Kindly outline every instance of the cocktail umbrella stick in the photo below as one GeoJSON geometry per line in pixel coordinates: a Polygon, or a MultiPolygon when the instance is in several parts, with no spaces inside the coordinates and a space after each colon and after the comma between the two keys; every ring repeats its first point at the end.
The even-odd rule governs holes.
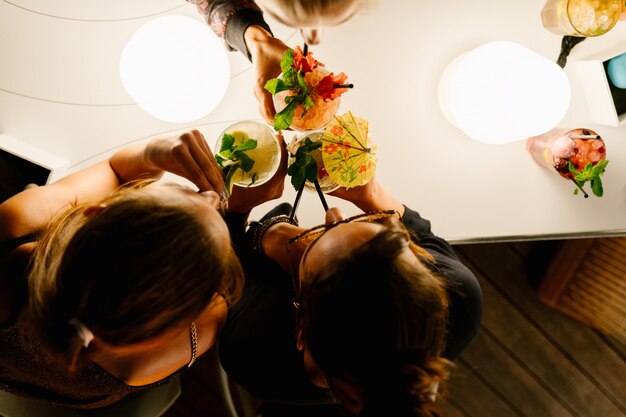
{"type": "Polygon", "coordinates": [[[571,178],[571,179],[575,184],[580,191],[584,194],[584,198],[588,198],[589,197],[588,195],[580,185],[574,178],[571,178]]]}
{"type": "Polygon", "coordinates": [[[329,211],[329,207],[326,200],[323,192],[321,188],[317,179],[316,178],[314,182],[318,195],[319,196],[325,211],[329,211]]]}
{"type": "Polygon", "coordinates": [[[290,220],[294,220],[295,219],[295,215],[300,201],[304,187],[304,181],[302,185],[297,192],[296,198],[293,206],[289,216],[290,220]]]}

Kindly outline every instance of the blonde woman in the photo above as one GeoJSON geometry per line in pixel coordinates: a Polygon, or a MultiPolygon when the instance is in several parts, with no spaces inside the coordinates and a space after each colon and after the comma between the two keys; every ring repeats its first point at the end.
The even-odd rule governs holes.
{"type": "MultiPolygon", "coordinates": [[[[192,131],[171,139],[159,139],[117,152],[108,160],[66,177],[51,185],[30,189],[14,196],[0,206],[0,389],[62,405],[81,408],[94,408],[106,406],[133,392],[166,382],[186,369],[215,343],[226,318],[228,305],[238,300],[243,282],[242,269],[232,247],[228,228],[219,211],[223,180],[212,154],[200,132],[192,131]],[[166,171],[185,177],[197,185],[199,192],[177,185],[153,182],[166,171]]],[[[233,208],[245,212],[254,198],[241,197],[233,199],[233,208]]],[[[272,191],[283,192],[280,186],[272,191]]]]}

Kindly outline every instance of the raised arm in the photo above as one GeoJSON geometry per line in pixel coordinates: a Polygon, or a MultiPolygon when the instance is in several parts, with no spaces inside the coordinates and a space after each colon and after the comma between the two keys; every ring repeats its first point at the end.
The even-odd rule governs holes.
{"type": "Polygon", "coordinates": [[[365,185],[348,189],[342,187],[329,194],[334,196],[351,202],[364,212],[369,212],[383,210],[394,210],[399,211],[400,215],[404,215],[405,207],[400,201],[383,188],[376,178],[374,178],[365,185]]]}
{"type": "Polygon", "coordinates": [[[217,36],[223,39],[227,47],[231,50],[236,50],[241,52],[250,60],[252,59],[244,35],[249,26],[256,26],[262,28],[271,34],[271,30],[268,24],[264,20],[262,11],[253,0],[187,0],[187,2],[196,5],[198,11],[206,22],[217,36]]]}
{"type": "Polygon", "coordinates": [[[248,0],[187,0],[188,2],[196,5],[199,12],[216,35],[222,38],[229,49],[239,51],[252,62],[255,75],[254,93],[259,103],[259,112],[267,123],[273,124],[273,119],[276,112],[273,103],[272,96],[264,87],[268,80],[277,77],[280,73],[280,61],[283,53],[290,48],[279,39],[274,37],[269,26],[265,21],[261,10],[254,1],[248,0]]]}
{"type": "Polygon", "coordinates": [[[0,205],[0,243],[12,239],[38,232],[45,227],[55,214],[76,202],[97,201],[122,184],[140,178],[159,178],[165,170],[186,178],[193,182],[202,190],[213,190],[223,193],[223,179],[210,150],[200,132],[192,131],[173,138],[152,140],[148,144],[133,146],[117,152],[109,159],[67,176],[50,185],[30,189],[17,194],[0,205]]]}

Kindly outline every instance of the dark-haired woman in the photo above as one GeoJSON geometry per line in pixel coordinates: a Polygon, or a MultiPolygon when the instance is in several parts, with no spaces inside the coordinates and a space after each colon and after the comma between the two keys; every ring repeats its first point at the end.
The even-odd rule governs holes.
{"type": "Polygon", "coordinates": [[[448,370],[447,364],[462,352],[476,334],[482,313],[482,294],[476,278],[460,261],[449,244],[431,232],[430,223],[395,199],[373,179],[367,186],[337,191],[336,195],[354,203],[366,214],[350,220],[333,208],[326,215],[327,224],[307,231],[288,221],[288,205],[280,206],[249,230],[250,247],[260,249],[240,256],[245,270],[254,271],[247,280],[241,301],[231,309],[220,343],[220,357],[226,372],[263,402],[262,410],[266,416],[295,415],[331,415],[386,416],[393,410],[395,416],[438,416],[448,370]]]}

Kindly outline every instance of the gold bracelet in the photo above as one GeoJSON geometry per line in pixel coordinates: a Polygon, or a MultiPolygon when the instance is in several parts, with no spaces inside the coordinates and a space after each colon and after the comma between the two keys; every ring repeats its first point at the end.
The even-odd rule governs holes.
{"type": "Polygon", "coordinates": [[[197,358],[197,350],[198,346],[197,331],[195,322],[192,322],[190,326],[190,334],[191,354],[191,358],[187,366],[189,368],[191,367],[197,358]]]}

